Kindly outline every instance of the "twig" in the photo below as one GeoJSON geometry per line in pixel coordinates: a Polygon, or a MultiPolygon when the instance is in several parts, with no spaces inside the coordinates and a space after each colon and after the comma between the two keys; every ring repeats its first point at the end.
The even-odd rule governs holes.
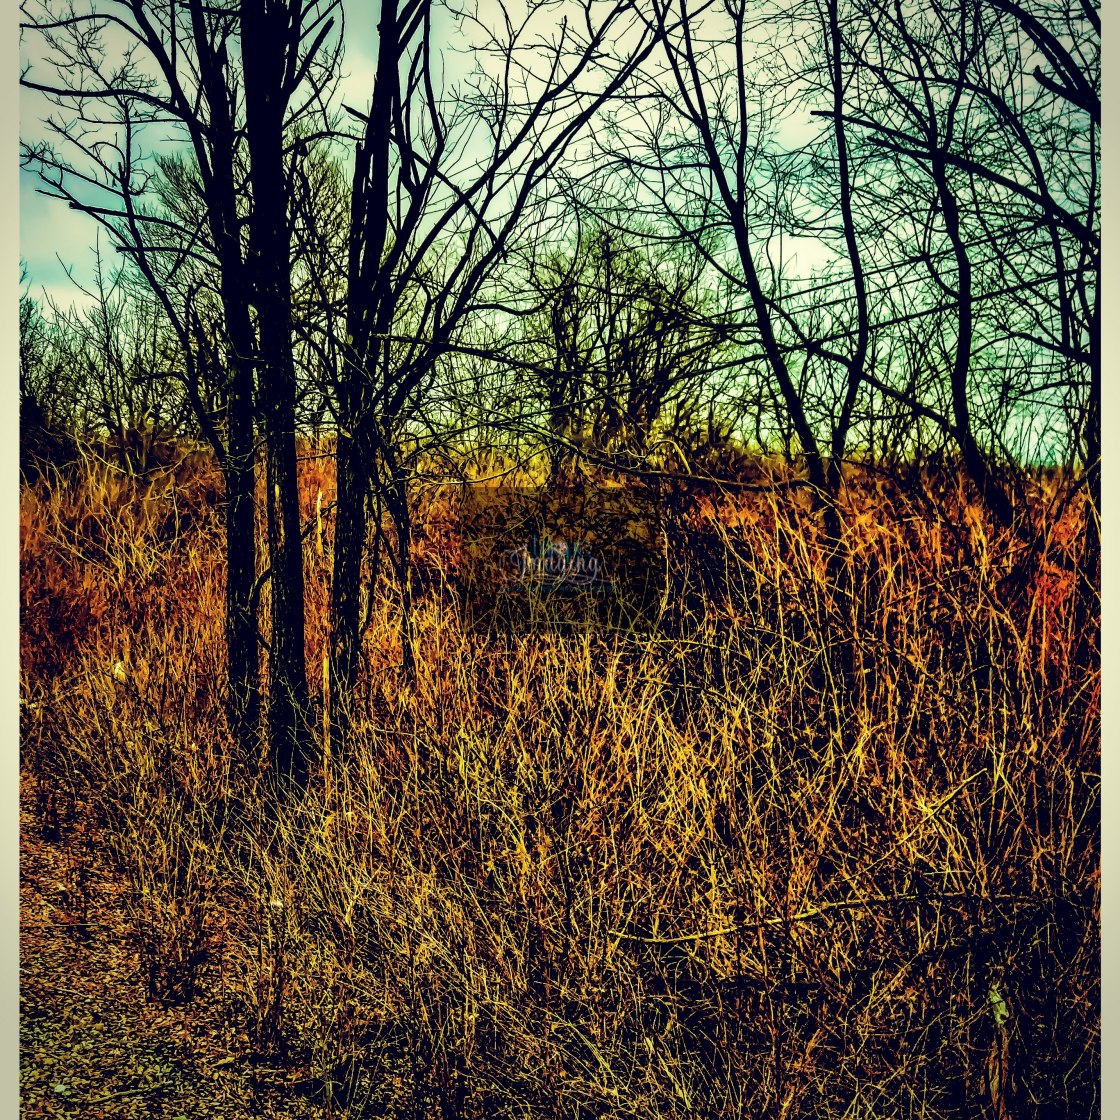
{"type": "MultiPolygon", "coordinates": [[[[654,945],[678,944],[753,931],[766,927],[810,920],[836,910],[857,909],[868,907],[925,901],[960,901],[974,895],[964,892],[952,894],[913,893],[902,895],[873,897],[837,900],[825,902],[818,906],[808,907],[787,918],[780,915],[709,931],[665,937],[655,937],[618,931],[608,931],[608,936],[615,937],[618,941],[625,940],[654,945]]],[[[1039,901],[1033,896],[1010,896],[988,897],[983,901],[1039,901]]]]}
{"type": "Polygon", "coordinates": [[[171,1087],[172,1082],[162,1082],[154,1085],[131,1089],[122,1090],[87,1100],[85,1106],[99,1105],[110,1101],[157,1092],[171,1087]]]}

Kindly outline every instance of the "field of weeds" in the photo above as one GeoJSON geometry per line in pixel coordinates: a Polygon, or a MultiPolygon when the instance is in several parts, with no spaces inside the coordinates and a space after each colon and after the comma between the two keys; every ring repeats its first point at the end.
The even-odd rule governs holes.
{"type": "MultiPolygon", "coordinates": [[[[956,479],[942,479],[937,502],[861,473],[845,491],[845,548],[827,556],[805,503],[790,489],[748,490],[680,503],[666,531],[667,609],[644,633],[478,634],[464,628],[456,599],[455,504],[438,494],[419,513],[416,675],[403,675],[392,586],[373,587],[353,742],[344,757],[328,751],[303,800],[269,810],[259,760],[234,757],[224,722],[222,491],[215,468],[200,455],[141,482],[93,461],[22,491],[23,1093],[25,1116],[614,1117],[1085,1117],[1099,1113],[1099,673],[1075,601],[1080,509],[1051,513],[1054,481],[1038,480],[1035,517],[1044,546],[1024,557],[1021,539],[996,533],[956,479]]],[[[311,693],[321,692],[331,548],[331,461],[311,458],[302,465],[311,693]]]]}

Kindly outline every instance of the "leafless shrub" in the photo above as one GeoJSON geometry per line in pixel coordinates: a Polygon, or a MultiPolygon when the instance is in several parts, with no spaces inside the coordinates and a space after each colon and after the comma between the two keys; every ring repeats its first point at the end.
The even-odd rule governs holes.
{"type": "MultiPolygon", "coordinates": [[[[1006,595],[1018,543],[965,501],[945,523],[856,481],[848,491],[842,552],[823,542],[808,510],[786,492],[709,495],[675,508],[666,563],[673,604],[660,628],[641,635],[521,633],[494,642],[464,631],[448,587],[416,601],[417,671],[403,679],[392,586],[374,586],[352,738],[344,756],[331,749],[305,798],[273,805],[250,762],[232,757],[210,681],[221,681],[212,539],[195,527],[87,633],[63,676],[24,678],[27,771],[64,776],[71,819],[95,822],[133,890],[127,903],[153,997],[226,1001],[252,1056],[301,1068],[330,1115],[682,1117],[740,1115],[1083,1115],[1092,1111],[1099,1066],[1098,672],[1071,660],[1077,507],[1069,506],[1020,594],[1006,595]],[[161,629],[147,620],[173,564],[182,568],[161,629]],[[214,986],[199,987],[207,952],[222,965],[214,986]]],[[[309,596],[323,604],[326,566],[309,550],[309,596]]],[[[24,516],[49,526],[53,499],[35,497],[24,516]]],[[[331,490],[315,465],[304,488],[331,490]]],[[[103,584],[117,578],[111,562],[96,569],[103,584]]]]}

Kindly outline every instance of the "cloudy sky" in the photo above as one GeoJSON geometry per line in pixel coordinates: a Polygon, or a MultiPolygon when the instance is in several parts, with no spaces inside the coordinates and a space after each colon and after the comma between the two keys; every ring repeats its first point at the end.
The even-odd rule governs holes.
{"type": "MultiPolygon", "coordinates": [[[[90,217],[69,209],[64,202],[43,196],[41,183],[36,173],[20,169],[20,256],[27,266],[34,295],[46,294],[64,306],[90,302],[67,272],[86,286],[93,272],[98,237],[104,254],[112,255],[107,236],[90,217]]],[[[345,24],[345,53],[335,101],[361,110],[368,107],[376,59],[380,0],[342,0],[345,24]]],[[[437,40],[445,49],[442,56],[446,82],[452,82],[464,76],[474,66],[467,39],[443,8],[437,5],[432,17],[437,40]]],[[[51,134],[44,121],[55,109],[42,94],[20,87],[20,140],[31,143],[49,138],[51,134]]],[[[25,35],[21,48],[21,62],[32,78],[50,82],[52,75],[36,54],[43,49],[35,36],[25,35]]],[[[501,26],[503,7],[516,16],[517,0],[477,0],[477,16],[482,27],[501,26]]],[[[104,9],[113,7],[102,0],[92,0],[91,6],[104,9]]],[[[53,7],[61,6],[51,0],[45,1],[53,7]]]]}
{"type": "MultiPolygon", "coordinates": [[[[107,265],[116,260],[107,236],[90,217],[69,209],[65,203],[39,194],[41,185],[35,173],[21,170],[20,255],[27,266],[32,294],[48,296],[62,306],[90,302],[68,273],[68,269],[79,283],[88,286],[94,269],[95,247],[99,240],[107,265]]],[[[337,101],[362,109],[368,105],[376,55],[379,0],[344,0],[346,49],[337,101]]],[[[49,136],[43,120],[53,109],[41,94],[20,88],[20,138],[29,143],[49,136]]],[[[463,36],[450,40],[453,25],[445,14],[437,27],[441,43],[461,48],[443,52],[446,80],[452,82],[464,75],[474,63],[463,36]]],[[[41,49],[35,36],[27,35],[23,44],[23,65],[47,81],[50,76],[33,52],[41,49]]],[[[498,0],[478,0],[478,14],[482,28],[502,26],[498,0]]],[[[798,246],[802,271],[811,272],[813,264],[821,263],[820,245],[798,246]]],[[[816,131],[817,125],[807,125],[807,116],[798,129],[796,121],[784,121],[783,129],[794,129],[786,139],[790,144],[804,141],[806,131],[816,131]]],[[[792,240],[787,237],[786,253],[794,248],[792,240]]]]}
{"type": "MultiPolygon", "coordinates": [[[[68,274],[68,269],[80,284],[87,286],[94,270],[95,250],[98,239],[107,260],[113,256],[106,235],[92,218],[70,209],[65,203],[43,196],[37,174],[20,169],[20,256],[27,266],[32,294],[49,296],[64,307],[71,304],[84,305],[90,301],[68,274]]],[[[346,31],[346,51],[339,91],[340,100],[359,109],[368,105],[376,56],[378,1],[344,0],[346,31]]],[[[21,141],[34,142],[50,136],[43,121],[53,108],[41,94],[21,87],[19,91],[21,141]]],[[[22,67],[36,71],[38,43],[28,36],[22,46],[22,67]]]]}

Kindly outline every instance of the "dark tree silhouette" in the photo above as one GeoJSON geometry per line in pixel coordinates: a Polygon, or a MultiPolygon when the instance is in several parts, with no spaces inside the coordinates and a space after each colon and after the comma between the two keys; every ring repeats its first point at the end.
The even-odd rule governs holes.
{"type": "Polygon", "coordinates": [[[502,5],[490,5],[462,24],[478,41],[479,69],[457,89],[445,88],[435,21],[441,10],[430,0],[385,1],[381,11],[377,72],[371,102],[357,143],[351,207],[346,345],[338,383],[338,499],[331,611],[331,702],[333,734],[342,742],[346,734],[348,697],[356,676],[360,634],[359,587],[368,526],[366,497],[371,488],[388,509],[395,528],[394,562],[402,600],[401,635],[406,670],[412,660],[410,542],[407,478],[400,446],[402,417],[410,401],[429,382],[442,358],[452,352],[465,322],[488,308],[487,285],[510,251],[515,234],[527,227],[542,235],[548,206],[540,191],[572,141],[651,49],[626,2],[583,7],[584,25],[565,21],[550,39],[542,32],[551,15],[546,4],[531,4],[520,24],[502,5]],[[611,52],[612,36],[634,40],[620,59],[611,52]]]}
{"type": "Polygon", "coordinates": [[[300,769],[296,745],[307,690],[292,634],[302,631],[302,596],[292,570],[293,538],[298,549],[298,507],[293,503],[294,431],[290,416],[290,317],[284,312],[289,273],[285,212],[289,179],[284,130],[319,111],[331,70],[328,42],[334,4],[248,6],[248,13],[191,0],[158,4],[125,4],[93,0],[83,8],[45,2],[24,4],[25,25],[44,46],[43,61],[24,72],[23,84],[46,95],[59,111],[47,122],[54,141],[22,145],[23,162],[38,172],[48,193],[99,221],[155,294],[183,349],[185,390],[222,469],[225,484],[226,628],[230,725],[246,758],[256,756],[260,695],[257,608],[259,591],[254,494],[257,408],[262,405],[269,442],[270,543],[278,593],[273,594],[272,743],[281,770],[300,769]],[[151,137],[189,150],[191,165],[150,155],[151,137]],[[254,35],[277,34],[242,50],[246,14],[254,35]],[[200,388],[207,382],[216,389],[217,407],[200,388]],[[260,209],[254,192],[265,182],[260,209]],[[201,279],[184,281],[201,267],[201,279]],[[238,69],[247,56],[248,75],[238,69]]]}

